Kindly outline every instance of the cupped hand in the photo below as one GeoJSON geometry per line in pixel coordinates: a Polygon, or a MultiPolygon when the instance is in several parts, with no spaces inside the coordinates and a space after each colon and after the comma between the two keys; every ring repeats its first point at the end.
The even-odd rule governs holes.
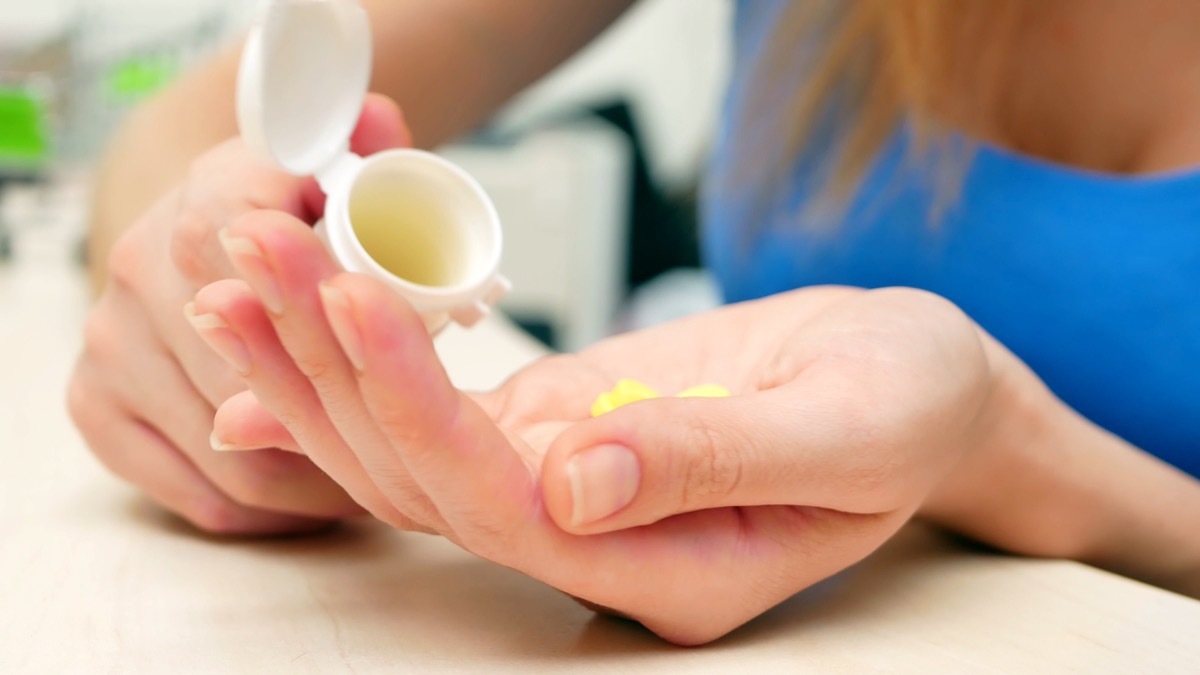
{"type": "MultiPolygon", "coordinates": [[[[112,471],[140,487],[155,501],[206,531],[239,534],[272,534],[309,530],[361,510],[342,489],[304,457],[274,450],[251,454],[214,453],[210,440],[215,407],[246,388],[238,373],[208,348],[187,324],[185,309],[199,287],[234,274],[217,240],[217,232],[244,213],[265,208],[278,209],[311,223],[324,201],[314,181],[290,177],[252,155],[240,141],[230,140],[196,160],[182,185],[159,201],[124,234],[111,251],[106,289],[87,319],[83,350],[70,381],[68,403],[71,415],[92,450],[112,471]]],[[[397,107],[381,97],[370,98],[352,141],[356,150],[366,153],[407,143],[407,133],[397,107]]]]}
{"type": "Polygon", "coordinates": [[[721,309],[661,327],[610,339],[577,355],[553,356],[528,367],[492,394],[468,395],[452,387],[413,308],[372,278],[339,273],[306,225],[285,214],[263,212],[238,220],[222,237],[241,278],[207,286],[195,297],[207,340],[238,345],[252,396],[218,412],[218,433],[248,437],[271,415],[283,424],[258,440],[278,440],[307,455],[376,516],[396,526],[432,530],[485,558],[520,570],[587,602],[633,618],[670,641],[692,645],[717,638],[798,591],[862,559],[894,533],[952,468],[972,434],[988,389],[989,371],[977,329],[954,306],[929,294],[908,290],[811,289],[721,309]],[[627,376],[669,394],[700,383],[721,383],[735,394],[725,399],[663,397],[637,402],[592,419],[589,410],[596,396],[627,376]]]}

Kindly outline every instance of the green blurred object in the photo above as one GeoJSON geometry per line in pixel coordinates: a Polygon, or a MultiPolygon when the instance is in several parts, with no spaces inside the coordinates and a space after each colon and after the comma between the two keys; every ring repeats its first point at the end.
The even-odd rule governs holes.
{"type": "Polygon", "coordinates": [[[163,56],[129,58],[115,64],[107,76],[109,94],[117,101],[128,103],[139,101],[161,89],[173,79],[178,71],[178,66],[174,59],[163,56]]]}
{"type": "Polygon", "coordinates": [[[34,92],[18,86],[0,86],[0,169],[36,170],[44,166],[49,160],[51,146],[47,122],[48,116],[43,100],[34,92]]]}

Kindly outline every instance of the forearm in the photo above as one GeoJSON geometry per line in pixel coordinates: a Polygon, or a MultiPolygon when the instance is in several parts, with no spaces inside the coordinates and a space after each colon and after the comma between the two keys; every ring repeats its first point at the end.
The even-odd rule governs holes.
{"type": "MultiPolygon", "coordinates": [[[[556,0],[362,0],[371,15],[375,45],[372,89],[390,96],[401,104],[417,145],[429,148],[477,125],[514,94],[555,66],[610,24],[634,0],[600,0],[584,3],[566,3],[556,0]]],[[[110,245],[137,215],[183,176],[194,157],[237,132],[234,101],[239,50],[229,48],[132,113],[116,135],[101,167],[96,185],[89,248],[93,279],[99,281],[110,245]]]]}
{"type": "Polygon", "coordinates": [[[922,508],[923,517],[998,548],[1022,554],[1075,559],[1200,598],[1200,482],[1146,454],[1087,421],[1056,398],[1031,372],[998,344],[990,345],[996,380],[991,399],[981,414],[979,444],[968,449],[960,465],[922,508]]]}
{"type": "Polygon", "coordinates": [[[97,168],[90,214],[88,248],[90,273],[94,289],[99,290],[102,284],[109,249],[126,228],[159,197],[182,179],[191,161],[204,151],[236,133],[233,93],[240,50],[228,49],[203,66],[185,75],[174,85],[130,113],[112,138],[108,149],[97,168]]]}

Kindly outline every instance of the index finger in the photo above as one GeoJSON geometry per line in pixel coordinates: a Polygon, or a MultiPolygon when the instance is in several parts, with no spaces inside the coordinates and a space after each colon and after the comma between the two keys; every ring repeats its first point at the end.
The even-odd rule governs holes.
{"type": "MultiPolygon", "coordinates": [[[[183,320],[182,309],[200,287],[237,275],[219,240],[219,233],[246,213],[266,209],[285,211],[310,224],[315,221],[324,200],[313,180],[290,176],[252,153],[241,141],[234,139],[216,148],[193,164],[191,175],[179,192],[177,205],[163,201],[147,219],[168,219],[168,223],[146,222],[147,227],[169,226],[171,258],[178,275],[168,279],[156,279],[143,283],[141,293],[153,294],[146,299],[148,306],[160,309],[151,312],[156,329],[187,374],[214,407],[244,387],[198,338],[183,320]]],[[[352,140],[354,151],[366,154],[410,141],[399,107],[384,96],[368,96],[352,140]]],[[[146,264],[146,271],[163,269],[146,264]]]]}
{"type": "MultiPolygon", "coordinates": [[[[179,205],[171,238],[171,254],[176,267],[195,290],[216,280],[237,277],[217,239],[217,233],[246,213],[259,210],[282,211],[311,224],[319,218],[324,208],[324,196],[311,178],[293,176],[272,165],[268,159],[256,155],[239,139],[231,139],[202,156],[193,163],[180,191],[179,205]]],[[[369,95],[365,101],[359,121],[351,138],[351,151],[364,155],[409,144],[411,139],[398,105],[382,95],[369,95]]]]}

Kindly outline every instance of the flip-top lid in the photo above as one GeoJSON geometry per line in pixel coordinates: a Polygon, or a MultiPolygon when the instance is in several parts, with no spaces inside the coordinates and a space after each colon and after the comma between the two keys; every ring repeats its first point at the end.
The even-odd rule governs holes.
{"type": "Polygon", "coordinates": [[[356,0],[272,0],[261,23],[253,29],[245,45],[239,73],[237,109],[241,135],[249,147],[294,175],[318,174],[349,150],[349,140],[357,122],[369,86],[372,52],[370,27],[367,15],[356,0]]]}

